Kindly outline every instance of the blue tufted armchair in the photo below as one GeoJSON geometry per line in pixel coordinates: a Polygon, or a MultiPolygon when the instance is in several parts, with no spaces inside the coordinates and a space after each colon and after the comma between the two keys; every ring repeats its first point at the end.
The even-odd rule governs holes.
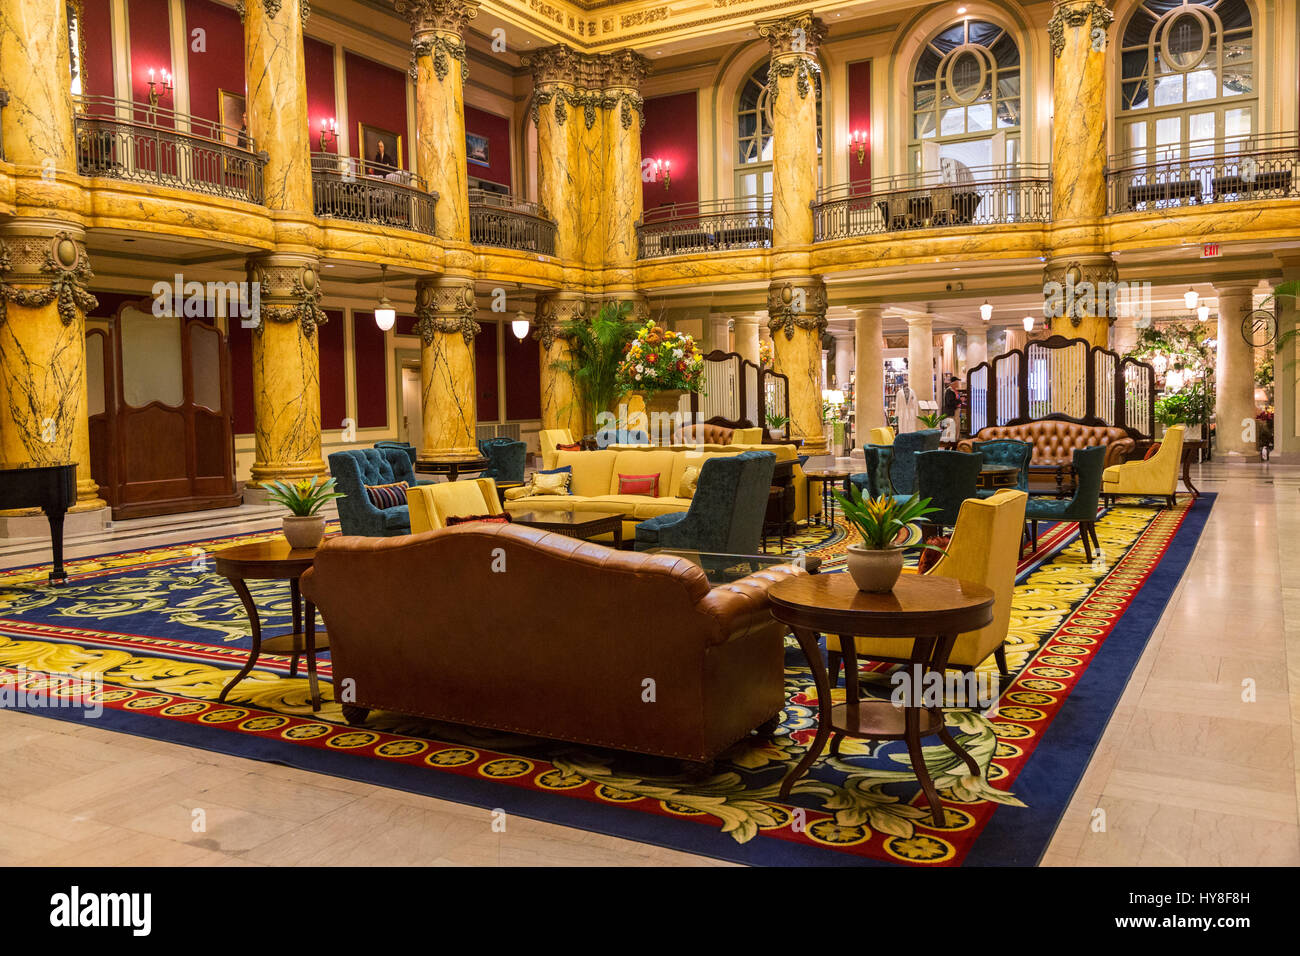
{"type": "Polygon", "coordinates": [[[492,478],[498,481],[524,481],[527,452],[525,443],[504,437],[478,440],[478,447],[482,455],[490,460],[489,467],[477,477],[483,478],[492,478]]]}
{"type": "Polygon", "coordinates": [[[916,453],[937,450],[939,446],[941,429],[925,429],[917,431],[898,434],[892,446],[893,457],[890,467],[890,476],[894,494],[898,496],[909,496],[917,491],[916,453]]]}
{"type": "Polygon", "coordinates": [[[336,480],[336,489],[346,496],[336,500],[342,533],[346,535],[389,536],[410,534],[408,505],[379,509],[371,503],[364,486],[406,481],[410,484],[415,484],[411,461],[402,448],[348,450],[329,454],[328,461],[331,473],[336,480]]]}
{"type": "Polygon", "coordinates": [[[643,551],[655,547],[662,547],[734,554],[757,554],[762,542],[762,530],[776,459],[772,452],[750,450],[735,456],[710,458],[704,463],[690,507],[686,512],[660,515],[639,523],[636,528],[636,550],[643,551]]]}
{"type": "MultiPolygon", "coordinates": [[[[1029,467],[1033,449],[1031,443],[1010,439],[999,439],[972,443],[972,450],[981,454],[986,464],[999,464],[1014,465],[1019,468],[1016,486],[1017,490],[1028,492],[1029,467]]],[[[991,497],[998,489],[981,489],[978,496],[984,498],[991,497]]]]}
{"type": "Polygon", "coordinates": [[[979,477],[984,461],[980,454],[945,450],[934,450],[916,453],[917,484],[921,499],[930,499],[930,506],[940,510],[922,517],[923,523],[954,528],[963,502],[967,499],[977,497],[979,477]]]}
{"type": "Polygon", "coordinates": [[[415,446],[408,443],[389,440],[382,440],[374,443],[374,448],[377,449],[393,448],[400,449],[407,455],[411,464],[415,463],[417,455],[417,450],[415,446]]]}
{"type": "Polygon", "coordinates": [[[850,481],[857,486],[862,494],[873,498],[893,494],[890,472],[893,455],[892,447],[883,445],[865,445],[863,449],[866,467],[866,472],[850,475],[850,481]]]}

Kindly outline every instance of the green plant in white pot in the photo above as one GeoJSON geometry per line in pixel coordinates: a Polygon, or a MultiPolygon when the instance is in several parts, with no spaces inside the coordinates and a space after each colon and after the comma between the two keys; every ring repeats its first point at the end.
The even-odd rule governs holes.
{"type": "Polygon", "coordinates": [[[318,512],[327,501],[344,497],[342,493],[335,491],[335,479],[331,477],[322,482],[318,477],[293,482],[273,481],[267,485],[267,498],[288,508],[291,514],[283,518],[283,532],[292,549],[310,549],[319,546],[324,534],[325,517],[318,512]]]}
{"type": "Polygon", "coordinates": [[[914,495],[902,502],[887,494],[876,498],[864,497],[857,486],[851,484],[849,496],[835,492],[846,518],[860,535],[862,543],[849,545],[847,559],[848,571],[860,590],[873,593],[884,593],[892,590],[903,569],[904,547],[899,543],[910,523],[940,509],[929,507],[930,499],[914,495]]]}

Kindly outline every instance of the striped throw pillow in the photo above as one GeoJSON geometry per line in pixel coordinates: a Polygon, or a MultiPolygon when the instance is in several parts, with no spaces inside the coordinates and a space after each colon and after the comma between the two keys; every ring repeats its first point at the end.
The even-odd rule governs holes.
{"type": "Polygon", "coordinates": [[[409,486],[406,481],[381,485],[366,485],[365,490],[370,501],[376,508],[385,509],[407,504],[407,491],[409,486]]]}

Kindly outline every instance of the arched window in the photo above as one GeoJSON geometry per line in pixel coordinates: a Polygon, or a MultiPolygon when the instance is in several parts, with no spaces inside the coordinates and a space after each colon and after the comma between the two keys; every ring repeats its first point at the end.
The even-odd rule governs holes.
{"type": "MultiPolygon", "coordinates": [[[[737,103],[737,164],[735,170],[735,195],[738,200],[747,200],[752,208],[765,209],[770,205],[772,185],[772,141],[773,131],[771,98],[768,83],[769,61],[764,61],[755,69],[742,86],[737,103]]],[[[814,74],[814,84],[817,102],[817,149],[820,158],[822,142],[822,111],[820,74],[814,74]]],[[[818,182],[820,186],[820,160],[818,182]]]]}
{"type": "Polygon", "coordinates": [[[1133,13],[1122,35],[1121,49],[1120,141],[1132,162],[1188,159],[1221,154],[1226,147],[1236,145],[1254,132],[1257,97],[1254,83],[1252,18],[1246,0],[1146,0],[1133,13]]]}
{"type": "Polygon", "coordinates": [[[986,21],[965,20],[940,32],[926,44],[917,60],[913,83],[913,118],[911,145],[911,168],[917,172],[932,172],[947,166],[986,167],[1020,162],[1021,131],[1021,80],[1020,55],[1016,42],[1004,28],[986,21]]]}

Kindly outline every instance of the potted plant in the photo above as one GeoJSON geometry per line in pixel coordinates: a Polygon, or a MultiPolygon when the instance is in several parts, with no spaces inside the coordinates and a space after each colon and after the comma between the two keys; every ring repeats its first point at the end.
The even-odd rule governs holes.
{"type": "Polygon", "coordinates": [[[581,318],[566,321],[561,328],[561,333],[569,342],[569,356],[551,363],[553,368],[568,375],[575,385],[575,405],[580,407],[583,420],[578,425],[581,430],[590,431],[594,428],[598,414],[606,411],[614,413],[629,389],[618,380],[618,368],[637,329],[625,320],[632,307],[625,303],[621,305],[606,304],[589,320],[581,318]]]}
{"type": "Polygon", "coordinates": [[[274,481],[267,485],[267,498],[288,508],[291,514],[283,518],[283,532],[292,549],[310,549],[318,547],[324,535],[325,519],[319,512],[322,506],[329,500],[346,497],[341,493],[335,491],[335,478],[329,478],[322,481],[317,477],[292,482],[274,481]]]}
{"type": "Polygon", "coordinates": [[[929,412],[925,413],[919,413],[917,417],[918,422],[927,429],[931,429],[940,428],[942,421],[942,416],[937,412],[929,412]]]}
{"type": "Polygon", "coordinates": [[[765,419],[768,429],[769,435],[774,439],[780,439],[785,437],[785,429],[789,421],[788,416],[786,416],[774,411],[770,411],[766,414],[765,419]]]}
{"type": "Polygon", "coordinates": [[[851,483],[849,496],[834,492],[846,518],[860,535],[861,543],[848,545],[848,571],[860,590],[872,593],[883,593],[892,590],[902,572],[904,549],[897,541],[910,523],[939,509],[930,507],[930,500],[914,495],[902,502],[887,494],[876,498],[864,498],[859,488],[851,483]]]}
{"type": "Polygon", "coordinates": [[[647,412],[673,413],[678,410],[681,396],[689,392],[699,392],[703,381],[704,365],[703,354],[690,335],[661,328],[651,319],[629,343],[617,370],[616,380],[625,390],[641,393],[644,397],[647,412]]]}
{"type": "Polygon", "coordinates": [[[1202,383],[1198,382],[1191,386],[1156,400],[1154,411],[1156,419],[1166,428],[1175,425],[1182,424],[1187,426],[1187,440],[1196,440],[1200,438],[1202,425],[1208,421],[1210,409],[1210,400],[1202,383]]]}

